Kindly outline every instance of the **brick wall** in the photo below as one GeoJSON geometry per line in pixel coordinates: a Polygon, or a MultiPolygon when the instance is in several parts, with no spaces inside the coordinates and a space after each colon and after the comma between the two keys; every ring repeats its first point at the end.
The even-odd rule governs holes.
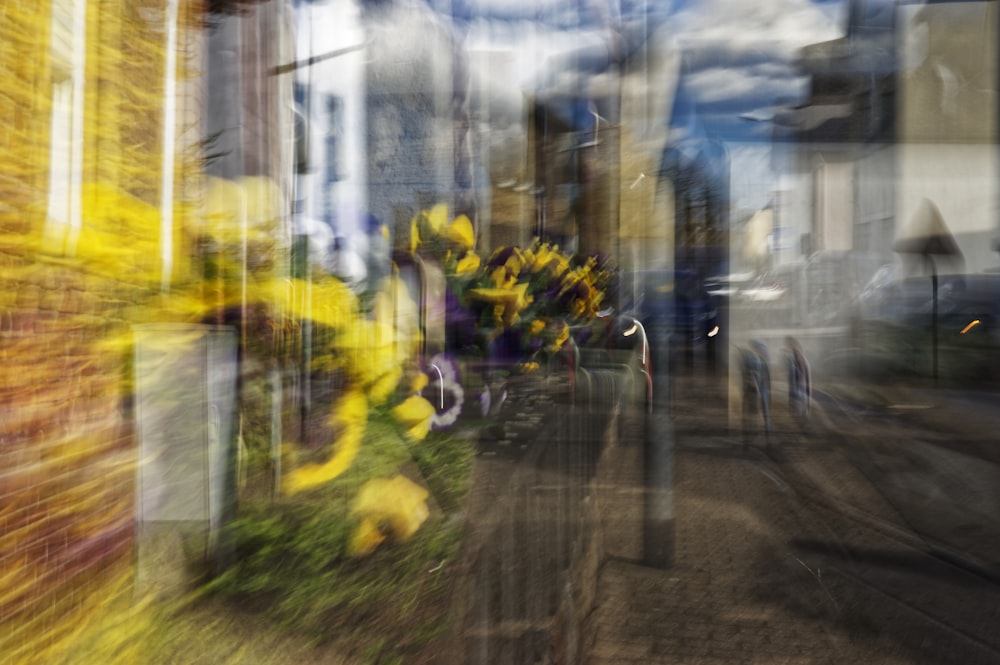
{"type": "Polygon", "coordinates": [[[77,626],[82,613],[110,603],[118,593],[124,599],[131,562],[135,460],[135,447],[123,413],[123,359],[117,351],[101,348],[101,340],[124,325],[107,306],[108,285],[68,268],[34,265],[6,253],[3,267],[21,273],[17,279],[5,279],[5,288],[19,292],[17,307],[5,309],[0,339],[4,362],[0,366],[0,404],[4,413],[0,433],[0,600],[0,652],[13,663],[44,662],[45,654],[77,626]]]}
{"type": "Polygon", "coordinates": [[[0,30],[0,74],[5,82],[5,94],[0,96],[0,210],[0,527],[0,663],[49,663],[68,640],[88,628],[103,610],[130,601],[136,461],[135,444],[128,417],[127,345],[123,344],[134,306],[152,294],[140,252],[159,245],[158,228],[133,227],[136,210],[155,211],[160,187],[158,168],[162,86],[149,83],[162,78],[162,34],[137,6],[157,3],[87,2],[83,155],[77,175],[82,183],[96,183],[123,196],[76,201],[83,217],[78,252],[42,250],[42,236],[70,237],[69,227],[48,219],[51,192],[72,196],[51,178],[53,94],[72,74],[71,62],[52,62],[51,1],[6,3],[0,30]],[[134,200],[141,208],[120,205],[134,200]]]}

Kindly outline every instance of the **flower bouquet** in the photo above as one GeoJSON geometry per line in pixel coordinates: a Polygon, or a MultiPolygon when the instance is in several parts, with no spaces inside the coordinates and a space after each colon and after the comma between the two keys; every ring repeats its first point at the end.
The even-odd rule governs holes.
{"type": "Polygon", "coordinates": [[[590,323],[604,303],[616,271],[608,260],[598,256],[575,256],[562,251],[557,245],[536,238],[526,247],[507,246],[498,248],[484,259],[476,253],[473,228],[467,217],[460,215],[449,221],[447,206],[441,204],[417,214],[412,220],[410,250],[424,259],[436,261],[441,265],[447,280],[446,309],[447,344],[450,352],[476,357],[489,374],[527,373],[535,370],[562,351],[571,339],[571,329],[590,323]]]}

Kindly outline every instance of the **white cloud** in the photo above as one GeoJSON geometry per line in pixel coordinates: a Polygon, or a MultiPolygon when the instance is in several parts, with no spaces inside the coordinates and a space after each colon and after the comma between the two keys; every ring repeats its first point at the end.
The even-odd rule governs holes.
{"type": "Polygon", "coordinates": [[[806,92],[807,81],[804,77],[781,76],[754,73],[750,70],[727,67],[720,67],[704,70],[688,75],[686,85],[699,103],[714,103],[741,97],[753,100],[767,99],[784,100],[799,96],[806,92]]]}
{"type": "Polygon", "coordinates": [[[692,7],[679,12],[674,18],[674,24],[683,43],[698,42],[718,42],[738,47],[759,44],[772,44],[789,53],[807,44],[833,39],[841,33],[836,16],[807,0],[771,0],[752,2],[744,0],[701,0],[692,7]]]}
{"type": "MultiPolygon", "coordinates": [[[[748,2],[744,0],[700,0],[674,16],[672,25],[678,35],[679,46],[684,52],[685,69],[684,88],[702,111],[702,120],[709,124],[713,117],[704,114],[707,106],[719,109],[727,105],[731,111],[743,105],[745,113],[764,106],[785,103],[804,97],[808,90],[808,80],[793,68],[794,57],[803,46],[841,37],[838,12],[818,6],[809,0],[773,0],[748,2]]],[[[749,132],[767,132],[766,126],[745,128],[749,132]]]]}
{"type": "MultiPolygon", "coordinates": [[[[798,99],[807,91],[807,81],[790,66],[800,47],[840,36],[839,14],[842,6],[816,5],[810,0],[694,0],[663,24],[676,48],[684,52],[685,88],[700,109],[704,121],[708,110],[737,117],[741,112],[798,99]]],[[[602,12],[594,8],[607,0],[542,0],[538,3],[521,0],[467,0],[466,8],[484,18],[473,19],[465,36],[465,47],[472,51],[509,54],[509,64],[500,77],[496,71],[489,87],[509,87],[553,98],[583,92],[599,97],[618,86],[617,78],[608,74],[594,78],[580,69],[574,58],[608,52],[610,45],[608,28],[592,22],[602,12]],[[578,26],[568,30],[561,27],[572,23],[578,26]],[[587,25],[577,25],[583,17],[587,25]]],[[[766,126],[747,128],[748,132],[766,132],[766,126]]],[[[652,5],[665,0],[647,0],[652,5]]]]}

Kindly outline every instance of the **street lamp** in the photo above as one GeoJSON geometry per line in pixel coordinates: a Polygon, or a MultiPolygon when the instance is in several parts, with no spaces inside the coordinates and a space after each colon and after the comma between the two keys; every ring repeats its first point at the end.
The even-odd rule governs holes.
{"type": "Polygon", "coordinates": [[[670,332],[667,326],[662,323],[652,326],[653,340],[650,344],[641,323],[635,320],[636,327],[642,334],[643,354],[647,361],[647,379],[650,393],[645,418],[644,449],[644,515],[643,556],[645,564],[662,570],[673,566],[675,551],[675,524],[673,487],[674,465],[674,442],[669,409],[669,346],[670,332]]]}
{"type": "Polygon", "coordinates": [[[921,256],[930,268],[932,287],[932,309],[931,324],[932,346],[932,377],[936,382],[938,378],[938,276],[934,256],[953,258],[960,261],[964,258],[953,236],[947,227],[939,210],[931,201],[923,199],[916,213],[906,235],[893,243],[893,250],[898,253],[921,256]]]}

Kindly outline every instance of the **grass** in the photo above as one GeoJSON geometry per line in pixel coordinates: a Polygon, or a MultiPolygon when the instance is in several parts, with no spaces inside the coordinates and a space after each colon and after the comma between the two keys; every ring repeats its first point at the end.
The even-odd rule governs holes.
{"type": "MultiPolygon", "coordinates": [[[[427,663],[448,638],[456,562],[463,535],[463,514],[474,453],[473,443],[452,430],[431,433],[425,441],[409,442],[386,411],[372,413],[359,454],[345,474],[318,488],[275,500],[271,498],[268,417],[269,388],[262,379],[244,385],[243,408],[249,415],[244,421],[248,483],[261,485],[240,493],[239,514],[227,532],[234,549],[230,565],[212,580],[199,579],[200,567],[188,572],[189,587],[156,596],[134,589],[124,592],[121,603],[88,617],[69,647],[43,661],[55,665],[270,665],[427,663]],[[367,479],[392,477],[400,472],[428,489],[430,516],[408,542],[386,544],[365,558],[350,557],[347,546],[358,522],[351,512],[352,501],[367,479]]],[[[125,571],[121,584],[132,585],[133,573],[125,571]]],[[[322,459],[329,450],[314,450],[313,456],[322,459]]]]}
{"type": "Polygon", "coordinates": [[[317,649],[341,644],[346,654],[364,663],[406,662],[446,631],[449,608],[449,562],[455,559],[461,540],[461,520],[455,519],[464,505],[473,453],[471,444],[450,433],[432,433],[424,442],[407,442],[385,413],[370,420],[361,452],[346,474],[315,490],[275,501],[255,500],[246,503],[230,531],[237,548],[233,565],[206,586],[207,595],[197,602],[216,604],[267,622],[269,628],[317,649]],[[366,558],[352,558],[346,548],[358,520],[350,512],[351,501],[366,479],[395,475],[402,470],[411,479],[428,487],[433,505],[431,515],[409,542],[385,545],[366,558]]]}

